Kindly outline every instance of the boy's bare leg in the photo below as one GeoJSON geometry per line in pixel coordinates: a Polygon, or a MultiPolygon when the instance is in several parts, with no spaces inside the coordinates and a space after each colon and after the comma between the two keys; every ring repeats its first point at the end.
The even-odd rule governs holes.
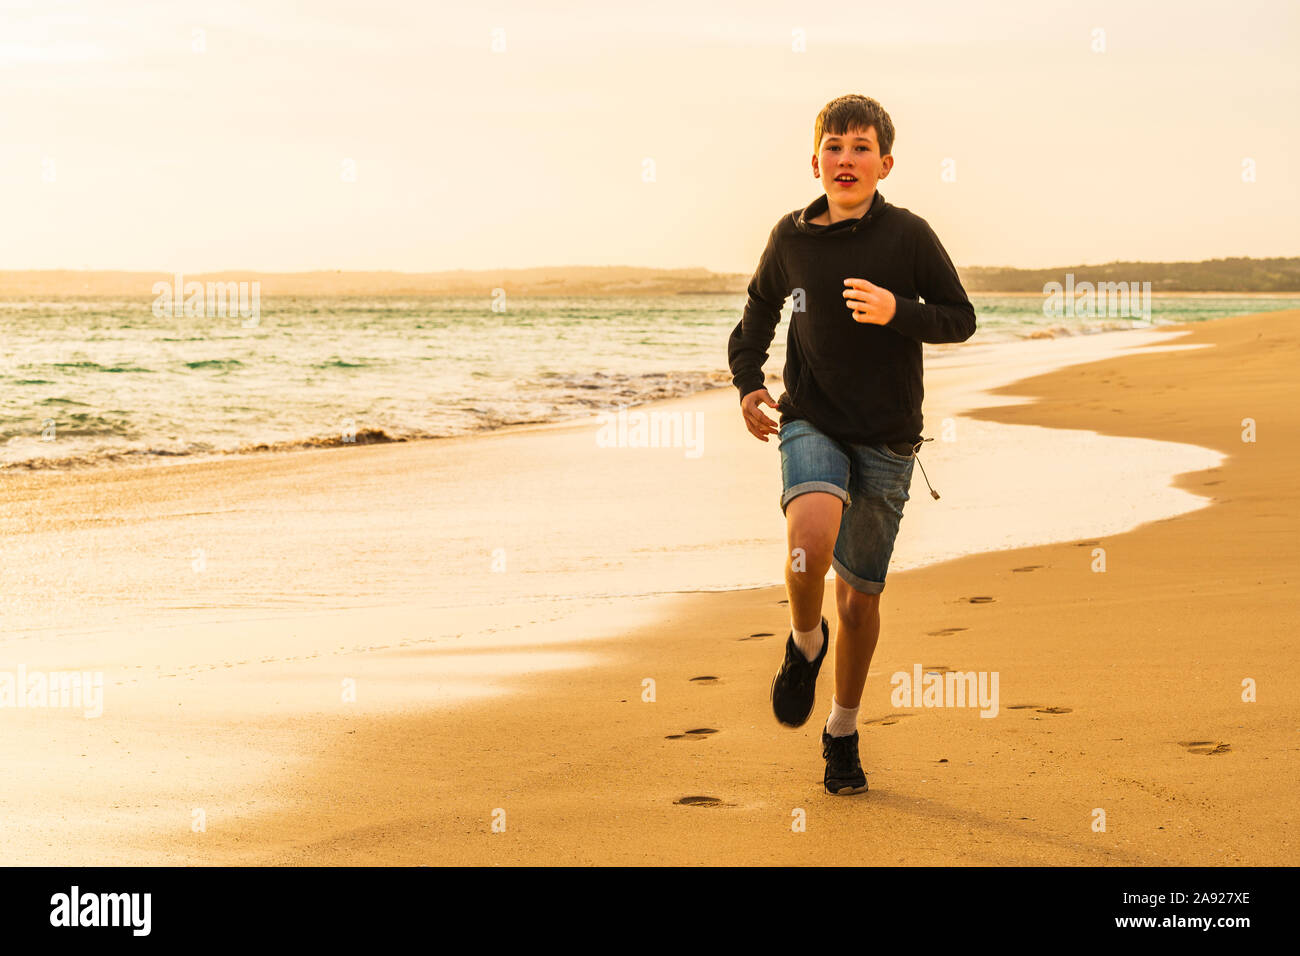
{"type": "Polygon", "coordinates": [[[830,567],[835,543],[843,513],[843,502],[835,495],[825,492],[808,492],[791,499],[786,508],[788,546],[785,576],[793,626],[802,631],[809,631],[819,627],[822,616],[825,576],[830,567]]]}
{"type": "Polygon", "coordinates": [[[877,645],[880,627],[879,594],[865,594],[855,589],[837,575],[836,586],[838,617],[835,658],[835,699],[841,707],[851,710],[858,707],[871,660],[877,645]]]}

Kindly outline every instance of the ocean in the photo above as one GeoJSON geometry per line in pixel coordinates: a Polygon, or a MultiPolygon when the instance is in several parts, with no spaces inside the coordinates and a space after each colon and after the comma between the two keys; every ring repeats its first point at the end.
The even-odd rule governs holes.
{"type": "MultiPolygon", "coordinates": [[[[247,328],[240,318],[155,317],[149,300],[76,299],[0,302],[0,318],[7,345],[0,363],[0,469],[76,468],[127,462],[165,462],[264,450],[456,436],[516,424],[570,419],[729,384],[726,340],[744,310],[744,294],[675,296],[510,299],[508,312],[494,312],[489,298],[264,298],[259,323],[247,328]]],[[[971,343],[1034,337],[1087,334],[1300,307],[1300,296],[1154,295],[1150,320],[1043,316],[1043,296],[972,296],[980,325],[971,343]]],[[[779,378],[789,317],[788,306],[766,365],[770,382],[779,378]]],[[[964,347],[925,345],[926,352],[964,347]]]]}

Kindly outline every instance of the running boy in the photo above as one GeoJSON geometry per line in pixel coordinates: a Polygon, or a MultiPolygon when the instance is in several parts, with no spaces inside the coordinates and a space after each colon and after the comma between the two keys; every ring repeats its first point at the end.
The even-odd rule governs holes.
{"type": "Polygon", "coordinates": [[[821,613],[826,572],[835,567],[838,620],[834,697],[822,738],[826,791],[837,794],[866,791],[856,728],[861,694],[880,630],[879,603],[911,479],[923,425],[922,343],[965,342],[976,330],[975,312],[941,243],[924,219],[886,202],[875,186],[892,170],[893,122],[877,101],[859,95],[846,95],[827,103],[815,121],[812,170],[825,192],[805,208],[785,214],[774,227],[750,284],[743,317],[729,338],[729,361],[747,429],[761,441],[778,434],[783,484],[780,503],[787,520],[786,578],[792,627],[770,695],[777,720],[793,728],[805,724],[815,705],[815,683],[829,644],[828,623],[821,613]],[[775,404],[764,386],[763,366],[786,298],[793,297],[782,398],[775,404]],[[762,403],[780,412],[779,426],[759,408],[762,403]]]}

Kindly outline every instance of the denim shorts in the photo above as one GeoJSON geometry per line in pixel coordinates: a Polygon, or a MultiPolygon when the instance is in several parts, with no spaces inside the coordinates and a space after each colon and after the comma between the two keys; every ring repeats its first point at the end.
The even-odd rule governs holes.
{"type": "Polygon", "coordinates": [[[863,445],[846,443],[827,436],[806,419],[796,419],[780,425],[779,434],[783,487],[780,503],[783,513],[791,499],[810,491],[830,492],[845,504],[833,553],[832,565],[839,576],[860,593],[881,594],[910,486],[916,455],[902,456],[885,445],[863,445]]]}

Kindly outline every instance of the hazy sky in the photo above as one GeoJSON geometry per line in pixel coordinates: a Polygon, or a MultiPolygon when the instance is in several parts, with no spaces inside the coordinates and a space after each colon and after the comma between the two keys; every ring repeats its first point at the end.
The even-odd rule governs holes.
{"type": "Polygon", "coordinates": [[[752,0],[658,0],[654,3],[263,0],[252,2],[0,2],[0,268],[429,270],[580,264],[620,264],[751,272],[775,219],[821,194],[810,168],[813,120],[827,100],[852,91],[879,98],[897,126],[894,173],[880,186],[885,197],[929,219],[958,265],[1044,266],[1115,260],[1300,255],[1300,5],[1292,0],[1062,2],[1030,0],[822,4],[752,0]],[[791,50],[795,29],[806,35],[806,53],[791,50]],[[643,182],[644,159],[654,160],[655,182],[643,182]],[[943,160],[952,160],[956,182],[942,181],[943,160]],[[505,52],[491,49],[496,28],[504,32],[505,52]],[[1245,160],[1253,160],[1256,182],[1243,182],[1245,160]]]}

